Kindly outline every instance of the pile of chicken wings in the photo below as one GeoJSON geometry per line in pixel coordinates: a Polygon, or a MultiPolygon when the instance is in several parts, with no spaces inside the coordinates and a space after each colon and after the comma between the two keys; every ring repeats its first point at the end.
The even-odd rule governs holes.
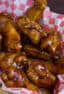
{"type": "Polygon", "coordinates": [[[3,81],[7,87],[16,88],[22,87],[27,88],[33,90],[42,90],[40,91],[45,93],[43,94],[52,94],[49,92],[53,91],[53,87],[54,88],[57,81],[58,80],[57,75],[60,74],[64,74],[64,57],[60,57],[59,52],[58,52],[60,48],[61,44],[60,37],[60,33],[57,31],[52,29],[48,30],[47,31],[42,28],[38,22],[38,20],[42,11],[46,5],[48,3],[44,0],[35,0],[34,6],[29,9],[28,10],[25,16],[21,16],[14,19],[13,18],[11,15],[7,14],[0,13],[0,77],[3,81]]]}

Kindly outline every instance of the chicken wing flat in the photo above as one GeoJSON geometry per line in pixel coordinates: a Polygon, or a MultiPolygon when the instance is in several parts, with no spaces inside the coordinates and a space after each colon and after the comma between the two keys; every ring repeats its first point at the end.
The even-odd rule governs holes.
{"type": "Polygon", "coordinates": [[[45,31],[44,33],[40,25],[37,23],[33,21],[32,21],[26,17],[18,17],[17,20],[17,26],[20,32],[21,33],[22,33],[29,37],[29,38],[33,44],[38,44],[40,42],[41,36],[43,37],[47,36],[46,35],[45,31]]]}
{"type": "Polygon", "coordinates": [[[51,59],[51,55],[48,53],[43,51],[41,52],[42,51],[30,45],[25,45],[24,48],[24,50],[28,56],[31,56],[37,58],[46,60],[50,60],[51,59]]]}
{"type": "Polygon", "coordinates": [[[21,43],[21,39],[19,34],[14,27],[12,23],[9,22],[4,26],[3,31],[6,38],[5,42],[5,46],[8,51],[13,52],[20,51],[22,47],[21,43]]]}
{"type": "Polygon", "coordinates": [[[26,16],[32,20],[35,21],[39,20],[40,17],[44,9],[47,4],[47,1],[45,0],[34,0],[34,5],[32,7],[27,10],[26,16]]]}
{"type": "Polygon", "coordinates": [[[39,87],[50,88],[53,86],[56,80],[56,77],[52,74],[51,74],[47,68],[46,68],[44,64],[40,63],[37,61],[33,61],[32,65],[31,65],[27,71],[27,74],[30,80],[39,87]],[[36,64],[36,62],[37,62],[37,63],[36,64]]]}
{"type": "Polygon", "coordinates": [[[8,15],[0,14],[0,32],[3,36],[5,41],[4,43],[6,47],[7,52],[8,51],[12,51],[10,52],[15,51],[16,51],[20,50],[22,46],[21,47],[21,43],[20,39],[21,39],[19,34],[15,28],[14,23],[10,17],[8,15]]]}

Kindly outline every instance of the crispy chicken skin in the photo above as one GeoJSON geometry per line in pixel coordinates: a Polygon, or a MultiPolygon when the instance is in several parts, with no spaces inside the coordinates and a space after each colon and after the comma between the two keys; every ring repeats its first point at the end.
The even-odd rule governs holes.
{"type": "Polygon", "coordinates": [[[8,51],[14,52],[15,51],[19,51],[21,48],[22,47],[20,39],[21,39],[19,34],[16,29],[14,25],[14,23],[12,19],[12,17],[11,19],[8,15],[2,14],[0,14],[0,32],[5,39],[4,38],[5,42],[4,41],[7,52],[8,51]]]}
{"type": "Polygon", "coordinates": [[[20,33],[22,33],[29,37],[29,38],[33,44],[38,44],[40,41],[41,37],[45,37],[46,35],[45,31],[44,33],[41,27],[38,23],[35,22],[30,20],[29,18],[25,17],[18,17],[17,20],[16,24],[17,23],[18,30],[19,28],[20,33]]]}
{"type": "Polygon", "coordinates": [[[34,5],[30,8],[27,10],[26,15],[28,18],[34,21],[40,20],[39,19],[44,9],[47,4],[47,1],[45,0],[34,0],[34,5]],[[35,14],[35,15],[34,16],[34,14],[35,14]]]}

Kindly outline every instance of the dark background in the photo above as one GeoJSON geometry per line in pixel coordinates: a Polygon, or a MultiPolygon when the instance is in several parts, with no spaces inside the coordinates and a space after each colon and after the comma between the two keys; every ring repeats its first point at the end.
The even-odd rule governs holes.
{"type": "Polygon", "coordinates": [[[64,14],[64,0],[47,0],[48,2],[48,6],[50,7],[51,11],[58,13],[64,14]]]}

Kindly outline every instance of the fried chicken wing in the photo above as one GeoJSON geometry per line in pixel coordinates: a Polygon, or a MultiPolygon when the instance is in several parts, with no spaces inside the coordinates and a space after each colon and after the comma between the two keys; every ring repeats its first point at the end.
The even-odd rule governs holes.
{"type": "Polygon", "coordinates": [[[44,50],[48,51],[49,52],[52,54],[56,54],[58,48],[61,44],[59,36],[59,33],[58,35],[59,32],[55,32],[53,33],[48,35],[46,38],[42,39],[41,44],[41,49],[44,50]]]}
{"type": "Polygon", "coordinates": [[[32,21],[26,17],[18,17],[17,22],[17,26],[19,29],[20,33],[22,33],[29,37],[29,39],[33,42],[31,43],[38,44],[41,38],[41,35],[43,37],[47,36],[46,35],[45,31],[44,33],[40,25],[37,23],[33,21],[32,21]]]}
{"type": "Polygon", "coordinates": [[[25,71],[26,71],[30,64],[30,63],[27,57],[22,53],[6,53],[2,52],[4,53],[0,53],[0,68],[3,70],[7,69],[8,67],[13,66],[18,69],[25,69],[25,71]]]}
{"type": "Polygon", "coordinates": [[[38,62],[37,60],[36,62],[33,61],[33,64],[29,67],[29,69],[27,70],[27,74],[29,78],[33,83],[36,84],[38,87],[45,87],[45,88],[49,88],[53,86],[56,80],[56,77],[52,74],[49,72],[49,70],[45,67],[45,65],[41,63],[38,62]],[[37,63],[36,62],[37,62],[37,63]]]}
{"type": "Polygon", "coordinates": [[[44,9],[47,4],[47,1],[45,0],[34,0],[34,5],[32,7],[27,10],[26,15],[26,16],[32,20],[36,21],[39,20],[40,17],[44,9]]]}
{"type": "Polygon", "coordinates": [[[16,69],[13,67],[9,67],[4,71],[3,72],[1,76],[2,80],[4,81],[6,86],[9,87],[26,87],[26,83],[27,85],[29,81],[28,80],[25,74],[22,70],[16,69]]]}
{"type": "Polygon", "coordinates": [[[14,27],[9,21],[5,26],[3,30],[3,32],[6,32],[4,34],[6,38],[5,43],[6,48],[8,51],[15,52],[20,51],[21,47],[22,47],[20,39],[21,39],[20,36],[14,27]]]}
{"type": "Polygon", "coordinates": [[[8,15],[0,14],[0,32],[3,36],[5,39],[4,40],[5,46],[7,51],[12,51],[10,52],[15,51],[16,51],[20,50],[22,46],[21,43],[20,39],[21,39],[19,34],[16,29],[14,25],[14,22],[13,21],[8,15]]]}
{"type": "Polygon", "coordinates": [[[28,56],[30,56],[41,59],[47,60],[51,59],[51,55],[44,51],[40,52],[42,51],[30,45],[25,45],[24,48],[24,50],[28,56]]]}

